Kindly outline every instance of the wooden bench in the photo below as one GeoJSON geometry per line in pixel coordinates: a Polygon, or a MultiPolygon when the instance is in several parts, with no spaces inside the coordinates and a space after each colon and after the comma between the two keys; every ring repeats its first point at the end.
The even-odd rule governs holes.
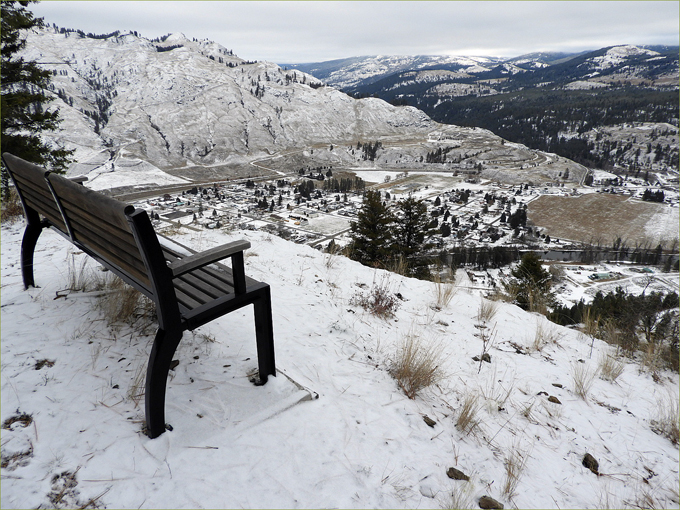
{"type": "Polygon", "coordinates": [[[276,375],[274,353],[270,289],[268,284],[245,277],[243,251],[251,246],[247,241],[236,241],[199,253],[184,253],[170,246],[162,246],[146,212],[87,188],[62,176],[6,153],[1,156],[21,201],[27,223],[22,240],[21,255],[22,276],[25,287],[34,286],[33,265],[34,250],[42,229],[50,227],[154,302],[156,307],[158,329],[151,351],[147,368],[145,402],[147,434],[154,439],[166,430],[164,409],[167,377],[173,356],[185,330],[191,330],[247,305],[254,304],[255,326],[259,374],[255,384],[265,384],[269,375],[276,375]],[[227,257],[231,259],[231,268],[215,263],[227,257]]]}

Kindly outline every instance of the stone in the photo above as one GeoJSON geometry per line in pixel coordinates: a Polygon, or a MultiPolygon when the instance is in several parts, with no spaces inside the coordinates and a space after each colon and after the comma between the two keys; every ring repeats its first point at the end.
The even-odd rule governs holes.
{"type": "Polygon", "coordinates": [[[548,401],[553,403],[561,405],[562,404],[558,398],[554,396],[549,396],[548,401]]]}
{"type": "Polygon", "coordinates": [[[446,472],[448,477],[452,479],[457,480],[469,481],[469,476],[466,475],[461,471],[453,467],[450,467],[446,472]]]}
{"type": "Polygon", "coordinates": [[[594,473],[599,476],[599,464],[597,460],[590,454],[586,453],[582,461],[583,466],[589,469],[594,473]]]}
{"type": "Polygon", "coordinates": [[[432,420],[429,416],[425,415],[423,415],[423,419],[427,425],[433,428],[436,423],[436,421],[432,420]]]}
{"type": "Polygon", "coordinates": [[[479,500],[478,504],[480,508],[485,509],[497,509],[501,510],[504,508],[503,504],[492,498],[488,496],[482,496],[479,500]]]}

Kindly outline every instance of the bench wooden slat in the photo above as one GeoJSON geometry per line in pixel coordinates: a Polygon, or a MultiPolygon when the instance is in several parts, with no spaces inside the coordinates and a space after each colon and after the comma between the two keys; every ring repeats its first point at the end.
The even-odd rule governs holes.
{"type": "MultiPolygon", "coordinates": [[[[55,225],[63,229],[64,225],[61,215],[53,199],[43,175],[39,175],[41,182],[35,182],[21,174],[14,174],[13,177],[16,184],[19,188],[22,195],[27,205],[46,218],[55,225]]],[[[40,172],[32,172],[35,174],[40,172]]]]}

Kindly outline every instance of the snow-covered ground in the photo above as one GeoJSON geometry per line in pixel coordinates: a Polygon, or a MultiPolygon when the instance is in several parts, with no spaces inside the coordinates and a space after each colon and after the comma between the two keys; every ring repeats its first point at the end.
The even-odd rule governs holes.
{"type": "Polygon", "coordinates": [[[2,225],[2,358],[1,421],[30,414],[2,431],[2,508],[68,507],[147,508],[370,508],[442,508],[456,503],[476,508],[479,497],[489,495],[511,508],[678,507],[678,447],[650,429],[671,401],[677,408],[678,374],[663,372],[657,382],[629,360],[615,383],[595,378],[585,401],[576,394],[573,374],[580,369],[593,373],[609,345],[588,339],[510,304],[500,303],[485,321],[476,318],[485,299],[462,282],[449,304],[436,309],[435,283],[404,278],[259,232],[183,231],[175,238],[200,250],[241,237],[253,243],[246,256],[247,274],[271,284],[277,364],[281,374],[262,387],[251,386],[246,375],[256,364],[252,312],[245,308],[184,336],[168,386],[166,418],[174,429],[152,441],[142,434],[143,404],[136,405],[134,380],[145,366],[154,331],[139,332],[139,327],[105,325],[95,293],[67,292],[70,264],[80,269],[83,257],[52,231],[42,233],[35,258],[36,289],[23,290],[19,265],[22,224],[2,225]],[[406,398],[388,370],[402,340],[410,334],[438,347],[446,377],[413,400],[406,398]],[[376,284],[402,296],[395,317],[383,321],[351,303],[353,297],[369,291],[376,284]],[[456,427],[464,402],[477,395],[476,427],[466,433],[456,427]],[[523,466],[514,491],[506,491],[510,461],[523,466]],[[599,477],[581,464],[586,452],[599,461],[599,477]],[[453,466],[471,477],[469,482],[453,480],[446,473],[453,466]],[[490,363],[471,360],[483,352],[483,337],[488,339],[490,363]],[[540,329],[548,339],[539,351],[532,347],[540,329]],[[423,416],[435,421],[430,428],[423,416]]]}

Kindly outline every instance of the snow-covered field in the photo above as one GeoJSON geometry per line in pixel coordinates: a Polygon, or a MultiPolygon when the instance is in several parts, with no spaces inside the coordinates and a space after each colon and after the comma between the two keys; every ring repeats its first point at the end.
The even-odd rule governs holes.
{"type": "Polygon", "coordinates": [[[585,400],[576,394],[573,373],[584,370],[592,374],[610,347],[596,339],[591,355],[591,339],[503,302],[484,321],[477,318],[484,299],[462,282],[449,304],[435,308],[435,283],[404,278],[259,232],[184,232],[176,238],[201,250],[241,237],[253,243],[246,258],[247,274],[272,286],[277,367],[282,373],[261,388],[249,384],[247,374],[256,364],[252,312],[245,308],[186,335],[175,358],[180,361],[168,384],[166,419],[174,428],[153,441],[142,434],[143,406],[135,403],[133,382],[145,365],[153,332],[129,326],[107,327],[95,293],[68,292],[69,262],[79,269],[83,256],[49,230],[39,240],[35,260],[36,289],[23,290],[19,265],[22,224],[2,225],[2,358],[1,421],[30,414],[2,431],[2,508],[70,507],[147,508],[408,508],[477,507],[480,496],[489,495],[511,508],[678,507],[678,447],[652,430],[652,424],[678,397],[678,374],[664,372],[658,382],[629,360],[615,383],[595,378],[585,400]],[[438,347],[446,377],[413,400],[406,398],[388,370],[402,340],[410,334],[438,347]],[[351,303],[354,296],[367,292],[376,284],[402,296],[395,317],[383,321],[351,303]],[[477,396],[476,426],[466,432],[457,427],[465,401],[477,396]],[[599,461],[599,477],[581,464],[586,452],[599,461]],[[446,472],[453,466],[470,477],[469,482],[450,479],[446,472]],[[488,339],[490,363],[471,360],[483,352],[483,337],[488,339]],[[533,348],[538,330],[545,332],[546,345],[533,348]],[[512,488],[511,466],[522,466],[512,488]],[[423,416],[435,421],[430,428],[423,416]]]}

